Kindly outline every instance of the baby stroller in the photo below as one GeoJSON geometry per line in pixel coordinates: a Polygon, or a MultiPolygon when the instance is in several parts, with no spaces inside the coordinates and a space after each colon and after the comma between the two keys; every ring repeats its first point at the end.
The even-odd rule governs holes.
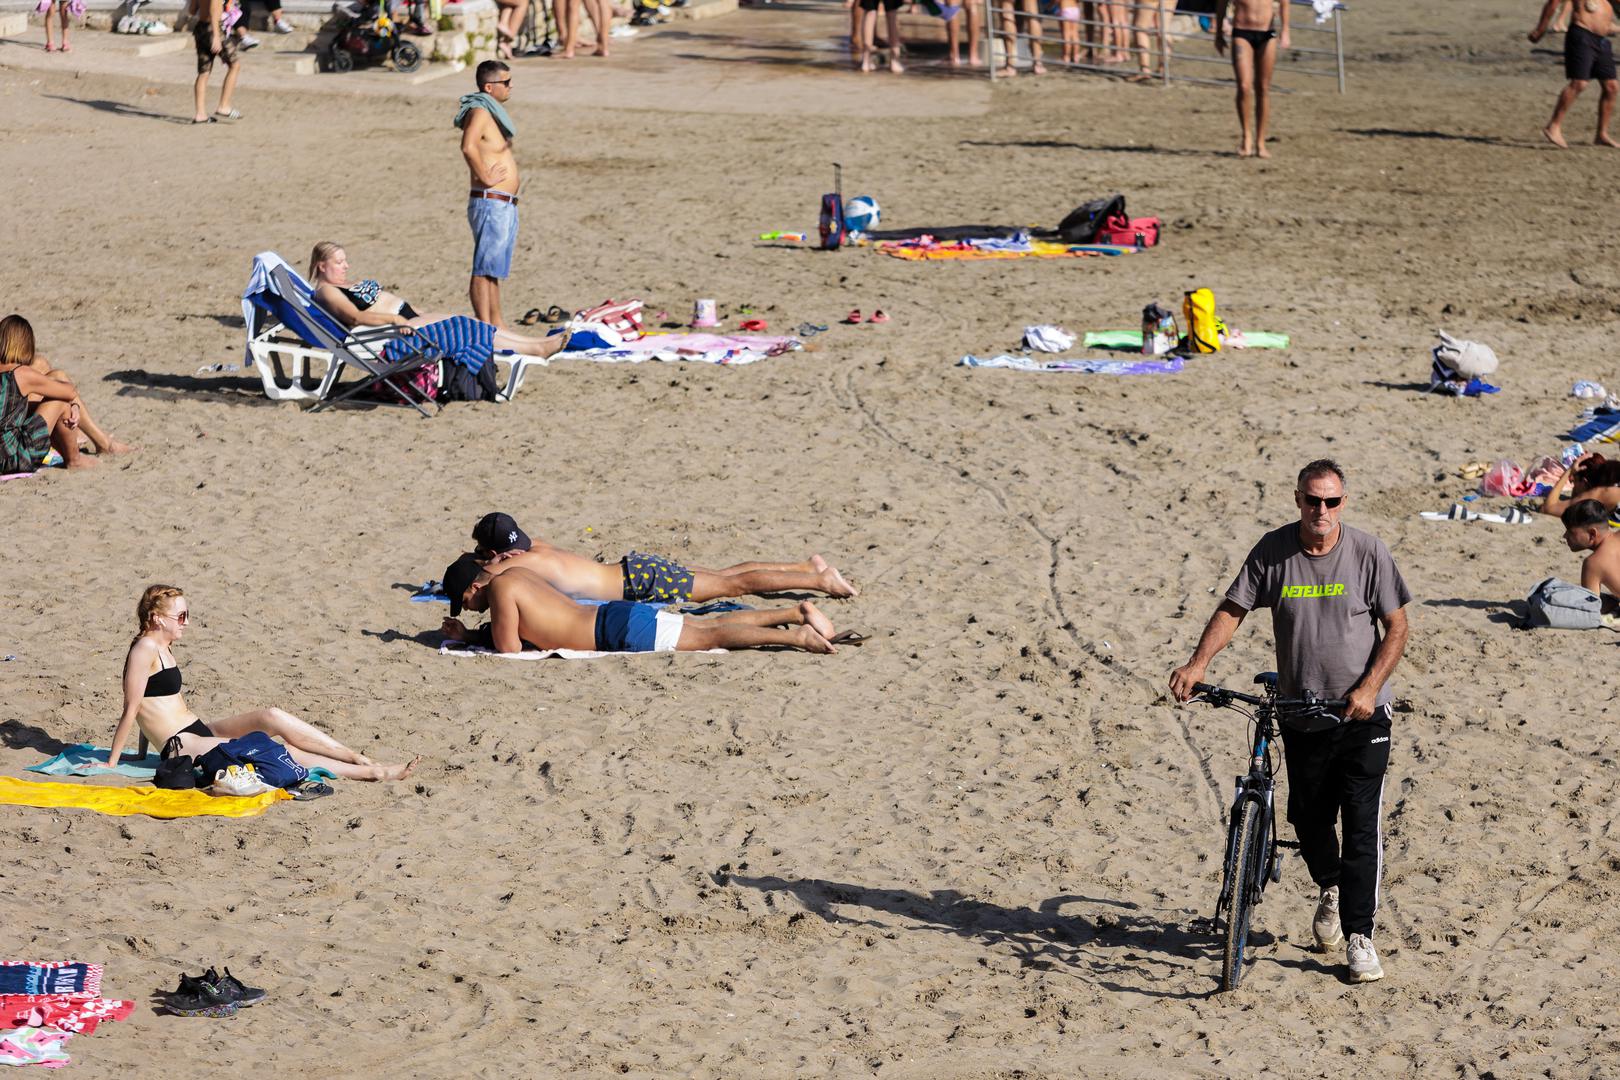
{"type": "Polygon", "coordinates": [[[333,12],[338,21],[336,35],[327,54],[327,66],[330,71],[340,73],[353,70],[358,60],[374,64],[388,57],[397,71],[408,74],[417,70],[423,59],[418,45],[402,39],[400,25],[394,22],[383,3],[378,0],[361,0],[344,6],[334,5],[333,12]]]}

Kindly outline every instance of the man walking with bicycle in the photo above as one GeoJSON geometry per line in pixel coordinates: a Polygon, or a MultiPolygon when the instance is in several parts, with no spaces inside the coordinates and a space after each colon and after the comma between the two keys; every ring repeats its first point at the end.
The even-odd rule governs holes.
{"type": "Polygon", "coordinates": [[[1287,816],[1295,830],[1302,856],[1320,892],[1312,929],[1318,949],[1325,952],[1348,938],[1347,961],[1351,982],[1372,982],[1384,977],[1372,939],[1381,870],[1380,801],[1390,748],[1392,692],[1386,683],[1407,645],[1408,629],[1405,608],[1411,596],[1386,546],[1374,536],[1340,523],[1346,485],[1343,470],[1331,459],[1309,462],[1298,474],[1295,496],[1300,520],[1267,533],[1252,550],[1205,629],[1191,659],[1171,674],[1170,689],[1178,701],[1188,701],[1211,660],[1229,644],[1249,610],[1271,607],[1281,697],[1298,697],[1308,690],[1320,698],[1347,698],[1344,720],[1322,730],[1300,730],[1283,721],[1282,731],[1289,788],[1287,816]],[[1342,845],[1335,827],[1342,821],[1342,845]]]}

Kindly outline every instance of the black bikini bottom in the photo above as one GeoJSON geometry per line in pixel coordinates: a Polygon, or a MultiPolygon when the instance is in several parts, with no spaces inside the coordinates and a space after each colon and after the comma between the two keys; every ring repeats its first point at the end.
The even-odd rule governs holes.
{"type": "Polygon", "coordinates": [[[180,735],[185,734],[191,734],[206,737],[213,737],[214,733],[203,721],[197,719],[169,738],[165,744],[161,753],[161,758],[166,761],[181,754],[182,745],[180,735]]]}

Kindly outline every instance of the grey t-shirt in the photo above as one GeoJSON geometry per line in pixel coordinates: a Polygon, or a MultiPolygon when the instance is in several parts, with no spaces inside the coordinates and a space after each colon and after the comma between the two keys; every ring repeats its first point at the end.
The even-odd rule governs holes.
{"type": "MultiPolygon", "coordinates": [[[[1409,603],[1411,596],[1385,544],[1370,534],[1341,524],[1339,540],[1330,552],[1314,557],[1303,550],[1297,521],[1267,533],[1253,548],[1226,594],[1226,599],[1248,610],[1264,606],[1272,609],[1280,696],[1297,697],[1305,688],[1327,698],[1344,697],[1365,674],[1379,640],[1378,620],[1409,603]]],[[[1387,704],[1394,694],[1387,682],[1378,695],[1377,705],[1387,704]]]]}

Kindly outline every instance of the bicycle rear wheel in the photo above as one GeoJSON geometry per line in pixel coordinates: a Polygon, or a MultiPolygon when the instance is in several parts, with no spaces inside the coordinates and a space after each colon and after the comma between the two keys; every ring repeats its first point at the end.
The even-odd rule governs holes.
{"type": "Polygon", "coordinates": [[[1232,863],[1232,871],[1236,876],[1233,882],[1224,943],[1221,990],[1230,991],[1237,989],[1243,974],[1243,965],[1258,877],[1266,856],[1263,832],[1263,812],[1259,801],[1246,798],[1241,804],[1236,831],[1236,850],[1232,863]]]}

